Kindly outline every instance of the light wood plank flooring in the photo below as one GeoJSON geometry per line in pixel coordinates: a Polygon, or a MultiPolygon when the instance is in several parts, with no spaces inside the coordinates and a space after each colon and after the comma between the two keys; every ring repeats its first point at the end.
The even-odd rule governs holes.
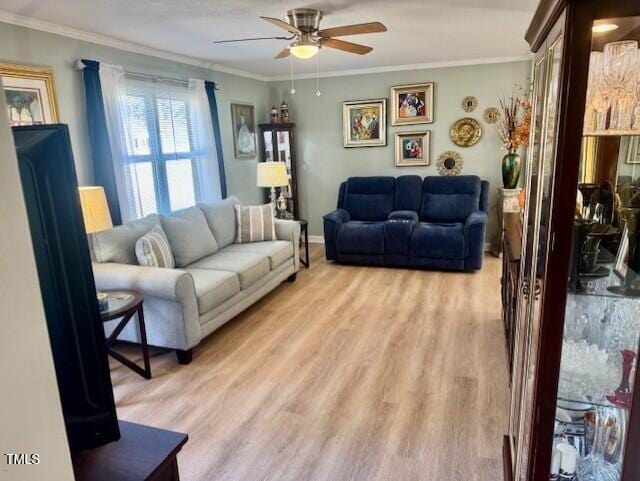
{"type": "Polygon", "coordinates": [[[502,479],[501,442],[506,429],[508,392],[504,343],[500,319],[499,286],[500,261],[489,256],[481,273],[469,274],[334,265],[325,262],[321,245],[313,245],[311,270],[301,270],[295,283],[286,283],[205,340],[195,351],[192,365],[178,365],[173,354],[156,351],[152,359],[153,379],[148,382],[112,360],[111,366],[119,418],[185,432],[191,437],[178,459],[183,481],[395,481],[416,480],[493,481],[502,479]]]}

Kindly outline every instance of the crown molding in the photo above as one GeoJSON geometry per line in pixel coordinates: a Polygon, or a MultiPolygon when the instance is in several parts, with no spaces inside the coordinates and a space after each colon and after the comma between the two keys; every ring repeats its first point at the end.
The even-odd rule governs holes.
{"type": "MultiPolygon", "coordinates": [[[[0,22],[54,34],[125,51],[159,58],[175,62],[265,82],[291,80],[289,75],[266,76],[226,66],[194,57],[183,55],[104,35],[94,33],[0,10],[0,22]]],[[[321,72],[319,77],[324,78],[372,74],[400,71],[433,69],[529,61],[533,58],[531,54],[527,55],[460,60],[399,65],[321,72]]],[[[312,79],[316,77],[314,73],[293,75],[296,80],[312,79]]]]}
{"type": "Polygon", "coordinates": [[[0,22],[58,35],[125,51],[159,58],[179,63],[185,64],[265,82],[270,80],[268,77],[229,67],[186,55],[178,54],[163,50],[107,36],[65,26],[0,10],[0,22]]]}
{"type": "MultiPolygon", "coordinates": [[[[529,61],[533,60],[533,54],[527,54],[518,56],[496,57],[436,62],[410,64],[402,65],[374,67],[369,68],[355,69],[321,72],[319,77],[324,78],[361,75],[370,74],[394,72],[398,71],[419,70],[435,69],[481,65],[496,64],[529,61]]],[[[294,75],[294,80],[315,79],[317,75],[314,73],[294,75]]],[[[292,79],[288,74],[281,76],[274,76],[268,77],[269,81],[282,81],[292,79]]]]}

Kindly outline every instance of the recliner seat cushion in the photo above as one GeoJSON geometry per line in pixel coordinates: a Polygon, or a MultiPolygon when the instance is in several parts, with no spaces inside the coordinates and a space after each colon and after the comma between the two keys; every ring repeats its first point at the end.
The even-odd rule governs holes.
{"type": "Polygon", "coordinates": [[[198,268],[186,268],[185,271],[193,276],[199,314],[201,315],[208,312],[240,292],[240,282],[236,273],[228,271],[198,268]]]}
{"type": "Polygon", "coordinates": [[[351,254],[378,255],[384,254],[384,222],[374,222],[350,221],[342,225],[338,234],[337,245],[337,249],[339,253],[351,254]]]}
{"type": "Polygon", "coordinates": [[[239,279],[241,289],[245,289],[251,286],[262,277],[268,274],[270,270],[269,260],[267,256],[250,253],[246,253],[230,252],[227,247],[210,256],[203,259],[188,266],[191,269],[210,269],[235,272],[239,279]]]}
{"type": "Polygon", "coordinates": [[[422,200],[420,212],[420,220],[435,223],[451,223],[464,222],[471,213],[479,210],[481,187],[481,182],[478,176],[461,176],[451,177],[442,176],[438,177],[426,177],[423,183],[422,200]]]}
{"type": "Polygon", "coordinates": [[[353,220],[368,221],[384,221],[394,209],[394,203],[395,181],[394,177],[352,177],[347,180],[343,203],[343,208],[348,211],[353,220]]]}
{"type": "Polygon", "coordinates": [[[268,241],[243,244],[236,244],[228,246],[224,252],[251,253],[269,257],[270,267],[272,271],[287,261],[293,258],[293,246],[290,241],[276,240],[274,241],[268,241]]]}
{"type": "Polygon", "coordinates": [[[414,227],[411,237],[411,249],[410,253],[411,257],[415,257],[439,259],[465,259],[465,253],[464,226],[462,223],[427,223],[421,222],[414,227]]]}

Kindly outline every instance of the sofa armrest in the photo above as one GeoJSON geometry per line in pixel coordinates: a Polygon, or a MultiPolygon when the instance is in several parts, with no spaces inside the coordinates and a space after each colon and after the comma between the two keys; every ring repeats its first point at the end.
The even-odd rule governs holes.
{"type": "Polygon", "coordinates": [[[350,221],[350,214],[345,210],[340,208],[323,216],[325,245],[325,255],[328,260],[337,260],[337,239],[340,228],[345,223],[350,221]]]}
{"type": "Polygon", "coordinates": [[[351,220],[350,214],[345,209],[339,208],[323,216],[323,220],[334,222],[340,224],[347,222],[351,220]]]}
{"type": "Polygon", "coordinates": [[[93,262],[93,271],[97,290],[122,289],[129,289],[138,291],[147,296],[175,301],[186,302],[191,301],[196,302],[194,281],[191,275],[181,270],[113,263],[97,263],[93,262]]]}
{"type": "Polygon", "coordinates": [[[484,243],[487,218],[487,213],[483,211],[476,211],[471,213],[465,221],[464,230],[466,250],[465,270],[476,270],[481,268],[484,254],[484,243]]]}
{"type": "Polygon", "coordinates": [[[416,223],[420,220],[417,213],[413,211],[405,210],[397,210],[399,211],[394,211],[389,214],[388,220],[405,221],[412,221],[416,223]]]}
{"type": "Polygon", "coordinates": [[[277,235],[278,240],[284,240],[291,241],[293,245],[294,255],[294,264],[296,273],[299,269],[300,263],[300,256],[299,252],[300,244],[301,227],[299,222],[294,220],[280,219],[275,219],[276,237],[277,235]]]}

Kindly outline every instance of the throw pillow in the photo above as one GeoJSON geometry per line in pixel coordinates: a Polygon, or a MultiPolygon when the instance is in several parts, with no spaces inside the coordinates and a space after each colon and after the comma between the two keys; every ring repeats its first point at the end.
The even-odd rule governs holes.
{"type": "Polygon", "coordinates": [[[139,264],[142,266],[152,267],[175,268],[175,261],[167,238],[161,226],[157,224],[152,230],[137,240],[135,247],[136,256],[139,264]]]}
{"type": "Polygon", "coordinates": [[[186,266],[218,251],[218,245],[208,225],[203,212],[196,206],[174,212],[169,216],[161,216],[161,223],[168,239],[175,259],[175,263],[177,267],[182,267],[186,266]]]}
{"type": "Polygon", "coordinates": [[[272,204],[266,204],[257,206],[247,206],[235,205],[236,215],[236,244],[246,243],[277,240],[275,228],[274,211],[272,204]]]}

